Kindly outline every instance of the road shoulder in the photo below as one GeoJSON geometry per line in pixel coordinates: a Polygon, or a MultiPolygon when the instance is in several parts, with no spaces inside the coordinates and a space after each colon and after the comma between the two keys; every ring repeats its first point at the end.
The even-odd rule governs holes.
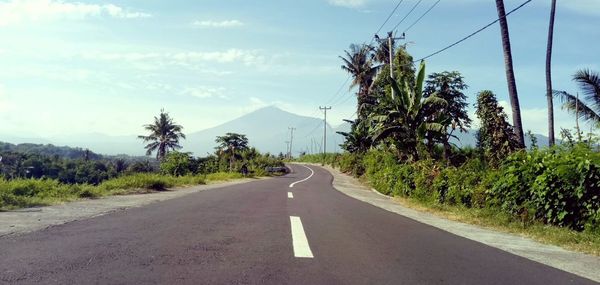
{"type": "Polygon", "coordinates": [[[330,172],[334,178],[333,187],[339,191],[351,197],[383,209],[440,229],[459,236],[491,246],[522,257],[571,273],[596,281],[600,283],[600,258],[593,256],[566,250],[556,246],[542,244],[527,238],[505,233],[502,233],[472,225],[449,220],[427,213],[405,207],[393,201],[391,197],[386,196],[365,186],[355,178],[345,174],[336,169],[326,166],[322,168],[330,172]]]}
{"type": "Polygon", "coordinates": [[[12,211],[0,212],[0,237],[10,235],[22,234],[42,229],[53,226],[100,216],[117,211],[125,210],[131,208],[139,207],[153,203],[172,199],[207,190],[221,188],[249,182],[256,181],[256,179],[241,179],[228,182],[217,182],[205,185],[200,185],[191,187],[177,188],[165,191],[148,194],[141,194],[109,196],[97,199],[90,199],[43,207],[27,208],[12,211]]]}

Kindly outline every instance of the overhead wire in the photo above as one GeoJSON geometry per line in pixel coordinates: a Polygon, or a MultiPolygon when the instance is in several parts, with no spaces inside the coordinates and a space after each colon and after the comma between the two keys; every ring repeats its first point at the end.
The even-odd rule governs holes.
{"type": "MultiPolygon", "coordinates": [[[[347,84],[351,78],[351,75],[348,75],[345,80],[338,89],[336,93],[327,101],[326,105],[333,105],[335,104],[331,104],[336,101],[339,95],[343,89],[347,84]]],[[[375,34],[379,33],[383,28],[389,21],[393,16],[400,6],[404,1],[405,0],[400,0],[392,10],[386,18],[386,19],[380,26],[377,30],[375,34]]],[[[344,103],[352,97],[348,96],[346,97],[340,97],[343,98],[344,103]]],[[[315,129],[305,136],[307,137],[312,133],[314,133],[315,129]]],[[[371,41],[371,45],[374,39],[372,36],[371,41]]],[[[313,114],[313,116],[316,112],[316,109],[313,114]]],[[[422,0],[418,1],[421,2],[422,0]]],[[[414,6],[413,9],[414,11],[414,6]]],[[[338,104],[337,102],[336,105],[338,104]]]]}
{"type": "Polygon", "coordinates": [[[479,29],[472,33],[449,45],[424,57],[423,57],[418,60],[412,62],[414,63],[419,62],[423,60],[425,60],[441,53],[461,43],[483,31],[500,21],[502,18],[506,18],[506,17],[520,9],[529,3],[533,1],[534,0],[528,0],[523,3],[510,11],[503,16],[495,20],[479,29]]]}
{"type": "Polygon", "coordinates": [[[442,1],[440,0],[438,0],[427,10],[415,21],[404,30],[403,33],[404,34],[407,32],[414,26],[422,19],[432,10],[442,1]]]}
{"type": "Polygon", "coordinates": [[[397,30],[397,29],[412,13],[419,5],[423,0],[419,0],[419,1],[415,3],[415,4],[411,9],[396,25],[392,30],[392,31],[397,30]]]}

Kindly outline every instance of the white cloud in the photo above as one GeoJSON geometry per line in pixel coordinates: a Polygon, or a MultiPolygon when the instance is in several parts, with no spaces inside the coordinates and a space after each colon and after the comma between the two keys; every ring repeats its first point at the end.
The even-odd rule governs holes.
{"type": "Polygon", "coordinates": [[[192,25],[200,27],[209,28],[226,28],[239,27],[244,26],[244,23],[238,20],[232,20],[216,21],[208,20],[202,21],[199,20],[192,22],[192,25]]]}
{"type": "Polygon", "coordinates": [[[91,17],[95,17],[106,16],[118,18],[142,18],[151,17],[151,15],[146,13],[129,11],[112,4],[89,4],[78,2],[68,2],[57,0],[11,0],[7,2],[0,2],[0,26],[27,23],[68,19],[69,20],[79,20],[91,17]]]}
{"type": "Polygon", "coordinates": [[[366,0],[328,0],[329,3],[333,5],[338,6],[352,8],[356,8],[364,6],[368,1],[366,0]]]}
{"type": "Polygon", "coordinates": [[[207,98],[213,98],[228,99],[228,97],[224,94],[226,90],[225,88],[221,87],[215,87],[199,86],[201,87],[187,88],[183,91],[183,95],[187,95],[195,97],[204,99],[207,98]]]}
{"type": "Polygon", "coordinates": [[[201,52],[194,51],[184,52],[168,52],[164,53],[154,52],[141,52],[119,53],[93,52],[87,52],[80,55],[87,60],[92,60],[111,61],[136,63],[143,63],[157,66],[166,65],[182,65],[184,66],[201,62],[220,63],[240,63],[248,66],[261,65],[266,61],[264,56],[259,51],[253,50],[230,49],[223,51],[201,52]]]}

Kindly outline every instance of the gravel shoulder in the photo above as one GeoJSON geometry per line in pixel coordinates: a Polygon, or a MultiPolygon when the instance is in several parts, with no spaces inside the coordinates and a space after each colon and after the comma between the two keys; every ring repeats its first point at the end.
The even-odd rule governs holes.
{"type": "Polygon", "coordinates": [[[202,191],[226,187],[258,180],[256,179],[242,179],[228,182],[217,182],[213,184],[201,185],[190,187],[176,188],[165,191],[143,194],[109,196],[97,199],[90,199],[49,206],[30,208],[26,208],[12,211],[0,212],[0,237],[10,235],[22,234],[38,230],[57,225],[104,215],[113,212],[146,205],[175,198],[202,191]]]}

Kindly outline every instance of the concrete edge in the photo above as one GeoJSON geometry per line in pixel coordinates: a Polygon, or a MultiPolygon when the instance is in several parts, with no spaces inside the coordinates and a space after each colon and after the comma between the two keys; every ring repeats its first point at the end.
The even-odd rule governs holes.
{"type": "Polygon", "coordinates": [[[209,190],[214,190],[231,186],[269,179],[260,177],[262,178],[245,178],[229,181],[219,182],[187,187],[179,187],[168,189],[170,191],[164,191],[145,194],[119,195],[102,197],[97,199],[84,199],[55,205],[22,209],[14,211],[0,212],[0,238],[10,236],[16,236],[76,221],[94,218],[115,212],[144,206],[155,203],[185,196],[191,194],[209,190]]]}
{"type": "Polygon", "coordinates": [[[437,228],[458,236],[472,240],[545,265],[577,275],[600,283],[600,257],[567,250],[557,246],[543,244],[531,239],[512,234],[500,232],[470,224],[445,219],[430,213],[422,212],[400,205],[390,197],[364,185],[357,179],[341,172],[333,167],[316,164],[308,164],[321,167],[333,175],[332,185],[334,189],[350,197],[380,208],[437,228]]]}

